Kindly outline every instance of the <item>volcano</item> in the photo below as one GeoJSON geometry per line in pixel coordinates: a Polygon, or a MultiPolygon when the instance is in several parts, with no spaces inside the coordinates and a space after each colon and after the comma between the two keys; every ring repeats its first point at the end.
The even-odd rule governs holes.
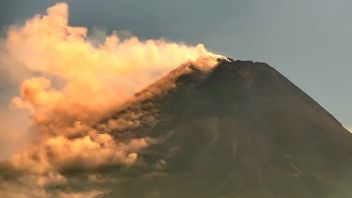
{"type": "MultiPolygon", "coordinates": [[[[65,166],[58,166],[50,171],[34,172],[24,169],[16,169],[11,163],[0,163],[0,197],[64,197],[181,198],[352,198],[352,135],[330,114],[316,102],[273,68],[264,63],[234,60],[224,57],[218,57],[217,64],[213,66],[207,66],[190,62],[186,62],[132,97],[133,99],[108,114],[105,118],[84,127],[78,127],[82,132],[66,137],[74,143],[63,146],[72,146],[58,154],[48,143],[42,152],[25,154],[31,159],[41,162],[41,157],[48,155],[47,163],[54,162],[58,155],[67,155],[72,160],[65,166]],[[115,157],[130,157],[132,163],[123,164],[115,163],[106,163],[99,166],[88,166],[90,162],[107,152],[117,152],[117,155],[109,155],[103,159],[113,161],[115,157]],[[80,155],[74,154],[79,144],[91,145],[80,155]],[[112,142],[118,144],[113,150],[99,148],[112,142]],[[107,141],[91,142],[94,135],[107,141]],[[138,142],[132,140],[140,140],[145,146],[136,149],[138,142]],[[24,192],[19,196],[15,196],[17,191],[24,192]],[[92,134],[88,137],[84,130],[92,134]],[[91,154],[96,158],[86,158],[91,154]]],[[[37,167],[41,163],[23,164],[37,167]]]]}
{"type": "Polygon", "coordinates": [[[125,168],[117,168],[109,167],[103,170],[101,174],[108,174],[118,178],[118,182],[111,183],[111,191],[103,196],[110,197],[235,197],[263,198],[284,197],[288,198],[337,197],[352,197],[352,135],[330,114],[311,98],[278,72],[267,64],[248,61],[237,61],[227,58],[219,60],[218,65],[206,72],[191,64],[183,65],[135,96],[136,100],[129,103],[95,126],[101,129],[113,121],[121,124],[109,131],[118,139],[126,140],[133,138],[148,137],[154,140],[153,144],[141,152],[135,165],[125,168]]]}

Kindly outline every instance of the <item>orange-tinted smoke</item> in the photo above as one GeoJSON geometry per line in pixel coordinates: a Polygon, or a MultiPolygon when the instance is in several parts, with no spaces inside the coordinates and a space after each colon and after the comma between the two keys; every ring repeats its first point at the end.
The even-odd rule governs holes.
{"type": "Polygon", "coordinates": [[[3,62],[10,72],[25,73],[31,77],[22,80],[20,87],[20,96],[12,98],[12,107],[26,109],[30,113],[32,121],[32,129],[39,137],[34,146],[30,145],[10,158],[14,166],[21,169],[25,166],[35,172],[42,172],[63,169],[73,165],[78,159],[85,160],[85,168],[93,168],[112,163],[132,164],[138,156],[138,150],[147,146],[149,141],[142,139],[123,144],[112,138],[110,134],[92,129],[90,125],[110,111],[115,109],[135,93],[162,76],[172,69],[187,61],[192,61],[200,67],[208,68],[216,63],[216,55],[207,51],[203,45],[189,46],[181,43],[169,42],[162,39],[156,40],[141,40],[136,37],[121,40],[116,32],[106,37],[104,42],[99,44],[89,40],[87,27],[73,27],[68,24],[68,5],[64,3],[59,3],[47,9],[46,15],[37,15],[30,19],[22,26],[13,26],[9,28],[4,44],[4,52],[0,55],[3,62]],[[46,153],[50,148],[50,156],[46,153]]]}

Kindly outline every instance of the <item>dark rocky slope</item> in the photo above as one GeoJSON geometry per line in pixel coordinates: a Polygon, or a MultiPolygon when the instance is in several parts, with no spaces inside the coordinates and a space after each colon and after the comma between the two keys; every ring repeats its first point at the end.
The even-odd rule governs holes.
{"type": "MultiPolygon", "coordinates": [[[[110,197],[223,197],[276,198],[352,197],[352,136],[342,125],[317,103],[274,69],[265,64],[246,61],[223,61],[210,72],[206,74],[195,69],[190,72],[180,72],[168,79],[168,83],[174,81],[177,86],[154,94],[140,98],[115,114],[110,119],[122,119],[128,123],[124,128],[117,128],[111,131],[117,138],[145,137],[145,136],[157,138],[157,142],[139,154],[139,161],[135,166],[121,169],[108,168],[101,173],[113,174],[119,182],[111,184],[114,190],[105,196],[110,197]]],[[[149,92],[165,82],[165,78],[149,88],[144,92],[149,92]]]]}

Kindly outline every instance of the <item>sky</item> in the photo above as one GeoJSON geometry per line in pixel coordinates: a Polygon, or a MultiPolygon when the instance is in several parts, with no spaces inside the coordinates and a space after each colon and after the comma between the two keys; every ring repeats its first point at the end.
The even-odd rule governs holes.
{"type": "MultiPolygon", "coordinates": [[[[114,29],[126,35],[132,34],[144,39],[154,38],[152,39],[164,38],[174,41],[192,44],[203,43],[210,51],[243,60],[250,60],[268,63],[284,75],[324,107],[346,126],[352,126],[352,94],[351,90],[352,80],[352,67],[350,59],[352,52],[352,0],[297,0],[293,1],[285,0],[179,0],[175,1],[161,0],[138,1],[132,0],[71,0],[63,1],[68,3],[70,11],[69,24],[75,26],[85,26],[92,30],[103,30],[110,34],[114,29]]],[[[44,14],[47,8],[60,1],[44,0],[2,0],[0,8],[0,23],[2,36],[9,25],[22,23],[27,19],[38,13],[44,14]]],[[[12,96],[18,92],[17,88],[13,88],[8,84],[6,75],[0,73],[0,106],[6,106],[12,96]]]]}

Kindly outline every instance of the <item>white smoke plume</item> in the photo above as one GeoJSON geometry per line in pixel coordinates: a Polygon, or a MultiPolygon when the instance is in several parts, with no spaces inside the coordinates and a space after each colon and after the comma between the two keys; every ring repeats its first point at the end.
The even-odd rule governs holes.
{"type": "MultiPolygon", "coordinates": [[[[216,62],[217,55],[208,52],[202,44],[194,46],[162,40],[141,40],[136,37],[121,40],[116,32],[106,37],[104,42],[98,44],[94,41],[89,40],[87,27],[73,27],[68,24],[68,5],[64,3],[59,3],[47,9],[45,15],[37,15],[26,21],[24,25],[10,27],[4,40],[1,53],[1,63],[12,77],[22,81],[20,88],[20,95],[12,99],[11,106],[16,109],[23,109],[29,112],[32,122],[27,131],[34,134],[32,139],[21,147],[16,153],[10,156],[8,161],[14,169],[26,172],[30,175],[36,175],[36,185],[44,186],[51,182],[65,183],[67,179],[61,175],[60,171],[75,168],[91,170],[108,165],[124,165],[131,166],[138,158],[138,151],[146,147],[153,141],[149,138],[133,139],[129,142],[120,142],[114,138],[107,131],[98,131],[92,128],[93,124],[131,98],[137,92],[165,74],[173,68],[187,61],[191,61],[201,67],[206,68],[213,66],[216,62]]],[[[2,182],[0,177],[0,189],[10,189],[6,182],[2,182]]],[[[6,137],[10,130],[0,131],[0,137],[6,137]]]]}

